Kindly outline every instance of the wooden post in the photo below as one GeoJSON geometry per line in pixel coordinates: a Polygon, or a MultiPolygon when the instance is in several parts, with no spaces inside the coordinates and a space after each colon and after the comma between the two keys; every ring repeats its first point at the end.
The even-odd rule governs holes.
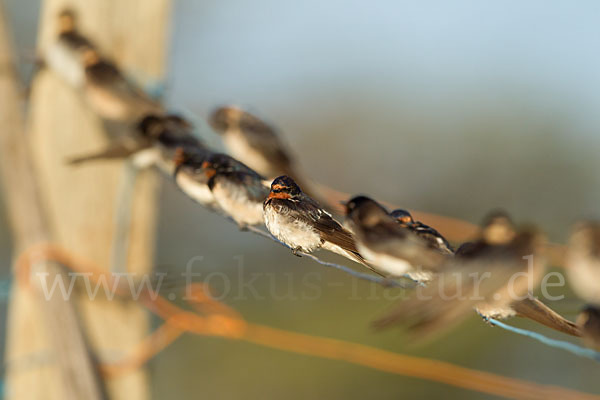
{"type": "MultiPolygon", "coordinates": [[[[14,287],[12,292],[8,322],[10,328],[6,359],[8,387],[7,398],[31,399],[35,398],[102,399],[102,391],[74,308],[70,301],[65,301],[59,296],[53,296],[49,299],[44,298],[36,286],[26,290],[14,287]],[[13,373],[20,361],[37,352],[52,360],[52,367],[40,366],[21,373],[13,373]]],[[[49,233],[39,194],[36,177],[33,172],[31,156],[25,134],[21,99],[9,33],[3,8],[0,2],[0,98],[4,99],[0,112],[0,167],[5,198],[15,246],[14,250],[17,254],[33,244],[49,240],[49,233]]],[[[37,271],[48,274],[48,278],[52,279],[61,273],[58,268],[48,263],[37,265],[37,271]]]]}
{"type": "MultiPolygon", "coordinates": [[[[95,163],[74,168],[66,165],[65,160],[71,156],[101,149],[108,143],[102,122],[87,108],[80,95],[49,71],[42,71],[34,81],[30,103],[29,129],[32,161],[40,192],[33,197],[44,209],[50,236],[64,247],[107,268],[110,264],[119,183],[124,169],[123,162],[95,163]]],[[[147,82],[156,82],[163,79],[170,14],[170,0],[45,0],[43,4],[39,37],[40,48],[48,44],[56,35],[56,16],[66,6],[75,10],[79,18],[81,30],[95,41],[103,52],[115,60],[126,72],[147,82]]],[[[82,295],[77,303],[87,338],[97,358],[115,359],[126,355],[148,332],[148,315],[133,302],[110,301],[100,295],[92,301],[82,295]]],[[[152,271],[155,223],[157,176],[149,170],[138,176],[133,200],[126,271],[141,274],[152,271]]],[[[56,349],[38,329],[30,310],[18,301],[20,295],[15,295],[8,328],[7,357],[9,363],[32,353],[52,352],[56,349]]],[[[55,363],[30,366],[26,372],[18,371],[8,374],[9,399],[65,399],[64,388],[56,383],[55,363]]],[[[147,399],[149,395],[148,377],[143,369],[106,382],[106,391],[110,399],[147,399]]],[[[76,395],[75,399],[94,399],[87,395],[76,395]]]]}

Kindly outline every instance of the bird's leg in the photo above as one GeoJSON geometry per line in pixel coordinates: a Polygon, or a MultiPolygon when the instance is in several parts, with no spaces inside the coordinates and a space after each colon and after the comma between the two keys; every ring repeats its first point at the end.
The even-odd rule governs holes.
{"type": "Polygon", "coordinates": [[[298,257],[303,257],[297,252],[302,251],[302,248],[299,246],[291,249],[292,253],[293,254],[298,257]]]}
{"type": "Polygon", "coordinates": [[[495,325],[490,322],[490,316],[482,313],[483,312],[477,311],[478,315],[483,319],[485,323],[491,326],[493,326],[495,325]]]}
{"type": "Polygon", "coordinates": [[[249,229],[247,224],[243,223],[238,223],[239,230],[242,232],[247,232],[249,229]]]}

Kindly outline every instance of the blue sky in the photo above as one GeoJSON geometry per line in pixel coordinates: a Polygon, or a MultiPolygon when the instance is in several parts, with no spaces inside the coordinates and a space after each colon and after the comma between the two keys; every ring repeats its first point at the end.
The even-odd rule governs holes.
{"type": "Polygon", "coordinates": [[[565,1],[429,1],[415,2],[380,0],[367,2],[333,0],[325,1],[307,0],[300,2],[268,0],[248,1],[199,2],[187,0],[176,2],[172,67],[174,92],[180,102],[205,104],[233,100],[260,106],[295,102],[291,92],[301,99],[305,91],[314,91],[326,97],[328,92],[343,87],[350,91],[373,93],[382,101],[392,101],[410,91],[411,99],[428,103],[449,101],[458,95],[478,99],[500,95],[523,96],[576,113],[578,118],[597,123],[596,111],[600,105],[600,54],[597,50],[600,33],[600,3],[592,1],[569,2],[565,1]]]}

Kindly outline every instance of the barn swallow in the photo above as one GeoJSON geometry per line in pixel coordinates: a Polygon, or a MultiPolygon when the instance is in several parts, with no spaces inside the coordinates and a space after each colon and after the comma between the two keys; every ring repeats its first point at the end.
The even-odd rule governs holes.
{"type": "Polygon", "coordinates": [[[89,39],[80,33],[77,26],[77,15],[72,9],[65,9],[58,15],[57,22],[58,27],[56,40],[49,44],[45,50],[43,56],[45,64],[49,67],[71,86],[78,88],[82,86],[84,82],[84,68],[82,60],[82,54],[87,49],[95,49],[96,47],[89,39]]]}
{"type": "Polygon", "coordinates": [[[433,248],[444,254],[451,255],[455,253],[448,241],[435,229],[419,221],[415,221],[412,216],[408,211],[401,209],[396,209],[389,214],[402,226],[410,230],[415,234],[423,239],[433,248]]]}
{"type": "Polygon", "coordinates": [[[581,335],[584,342],[587,346],[600,352],[600,308],[596,306],[587,305],[578,316],[576,321],[578,326],[581,330],[581,335]]]}
{"type": "Polygon", "coordinates": [[[263,211],[263,204],[269,193],[269,187],[263,183],[264,178],[244,164],[225,154],[212,154],[202,163],[202,170],[208,180],[207,184],[216,202],[222,211],[233,219],[242,229],[247,226],[260,224],[264,222],[263,211]]]}
{"type": "Polygon", "coordinates": [[[318,187],[300,173],[299,169],[288,147],[284,145],[276,129],[254,115],[235,106],[222,106],[213,111],[209,117],[209,122],[215,131],[220,134],[229,153],[238,160],[247,165],[261,175],[270,179],[282,175],[286,175],[292,178],[298,186],[302,187],[304,192],[318,201],[329,209],[337,212],[341,211],[340,205],[332,203],[323,195],[318,187]]]}
{"type": "Polygon", "coordinates": [[[115,64],[101,57],[97,50],[87,47],[82,54],[85,75],[84,90],[85,98],[93,110],[101,117],[108,120],[124,122],[134,121],[151,113],[162,113],[162,107],[139,88],[127,79],[115,64]]]}
{"type": "Polygon", "coordinates": [[[543,253],[544,237],[533,228],[513,229],[510,220],[504,215],[496,214],[486,219],[479,239],[471,244],[467,252],[447,259],[441,271],[426,288],[421,288],[406,300],[399,304],[395,310],[383,318],[375,322],[375,326],[382,327],[397,323],[405,323],[410,332],[419,338],[427,337],[440,332],[464,320],[474,309],[485,319],[503,319],[515,316],[525,317],[564,333],[579,336],[579,330],[575,324],[565,319],[528,293],[540,282],[546,266],[546,261],[543,253]],[[530,264],[523,257],[532,256],[530,264]]]}
{"type": "Polygon", "coordinates": [[[192,125],[182,117],[174,114],[168,115],[151,114],[144,117],[136,124],[134,134],[116,139],[106,148],[98,152],[75,157],[69,160],[69,164],[79,164],[96,160],[104,160],[133,158],[136,165],[141,168],[150,165],[155,165],[164,171],[167,175],[172,175],[175,167],[173,162],[176,149],[181,148],[197,153],[207,149],[202,141],[194,135],[192,125]]]}
{"type": "Polygon", "coordinates": [[[352,233],[343,227],[313,199],[304,193],[298,185],[289,176],[281,176],[272,181],[270,193],[264,203],[264,213],[265,225],[272,235],[291,248],[293,253],[297,255],[298,251],[309,253],[321,248],[341,255],[365,266],[371,270],[380,274],[372,267],[366,263],[364,258],[359,254],[352,233]]]}
{"type": "Polygon", "coordinates": [[[196,151],[189,149],[180,148],[176,152],[174,160],[175,167],[173,175],[178,188],[191,198],[200,204],[214,211],[221,211],[213,194],[208,185],[210,177],[207,176],[203,163],[211,155],[205,151],[196,151]]]}
{"type": "Polygon", "coordinates": [[[395,217],[391,216],[385,208],[375,201],[365,196],[356,196],[346,203],[346,211],[347,223],[351,230],[355,233],[357,246],[360,253],[383,274],[396,277],[407,275],[416,280],[423,281],[429,280],[431,276],[431,271],[435,271],[444,260],[445,256],[428,245],[427,241],[421,238],[410,229],[399,224],[395,217]]]}
{"type": "Polygon", "coordinates": [[[170,114],[166,115],[156,114],[148,114],[141,119],[137,126],[138,131],[145,137],[149,138],[151,141],[160,143],[164,148],[175,149],[181,147],[205,147],[203,142],[199,138],[194,135],[194,128],[192,124],[183,117],[177,114],[170,114]]]}
{"type": "Polygon", "coordinates": [[[495,245],[503,245],[508,243],[516,236],[516,228],[510,216],[504,210],[494,210],[485,217],[481,225],[480,238],[473,242],[466,242],[460,245],[455,252],[455,256],[461,258],[468,258],[479,253],[482,249],[495,245]]]}
{"type": "Polygon", "coordinates": [[[166,173],[170,175],[174,173],[175,166],[173,160],[175,159],[176,151],[181,148],[196,154],[203,153],[207,155],[211,153],[206,146],[205,143],[194,134],[194,128],[192,124],[184,118],[175,114],[164,115],[154,114],[149,114],[143,118],[137,125],[137,130],[143,138],[153,144],[154,148],[158,149],[158,157],[156,164],[166,173]]]}
{"type": "Polygon", "coordinates": [[[570,284],[577,295],[588,303],[594,304],[600,307],[600,221],[583,221],[576,224],[570,236],[565,258],[566,268],[570,284]]]}
{"type": "Polygon", "coordinates": [[[222,106],[212,112],[209,118],[209,122],[213,129],[222,136],[226,147],[232,156],[249,166],[262,175],[269,178],[281,175],[286,175],[295,177],[292,158],[289,152],[280,139],[275,129],[254,115],[235,106],[222,106]]]}

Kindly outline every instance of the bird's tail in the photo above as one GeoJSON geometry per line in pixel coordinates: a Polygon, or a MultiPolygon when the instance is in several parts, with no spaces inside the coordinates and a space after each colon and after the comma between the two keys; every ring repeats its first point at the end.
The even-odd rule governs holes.
{"type": "Polygon", "coordinates": [[[578,326],[574,323],[566,319],[532,296],[512,304],[512,308],[516,311],[518,316],[528,318],[548,327],[569,335],[579,337],[581,336],[581,332],[578,326]]]}
{"type": "Polygon", "coordinates": [[[77,165],[93,161],[108,160],[115,160],[124,159],[144,149],[148,148],[148,144],[133,145],[121,143],[114,143],[103,149],[90,153],[74,156],[67,159],[67,163],[70,165],[77,165]]]}

